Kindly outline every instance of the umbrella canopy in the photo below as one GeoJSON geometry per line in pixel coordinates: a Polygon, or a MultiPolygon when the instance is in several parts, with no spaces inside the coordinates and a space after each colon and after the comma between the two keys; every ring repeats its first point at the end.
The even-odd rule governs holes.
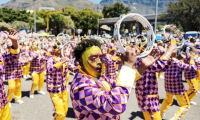
{"type": "Polygon", "coordinates": [[[158,35],[156,35],[156,40],[162,40],[162,36],[158,35]]]}

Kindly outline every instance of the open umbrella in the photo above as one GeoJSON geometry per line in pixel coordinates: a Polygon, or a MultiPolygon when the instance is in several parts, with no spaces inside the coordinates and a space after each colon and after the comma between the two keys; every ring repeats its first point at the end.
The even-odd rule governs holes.
{"type": "Polygon", "coordinates": [[[156,40],[162,40],[162,36],[158,35],[156,35],[156,40]]]}

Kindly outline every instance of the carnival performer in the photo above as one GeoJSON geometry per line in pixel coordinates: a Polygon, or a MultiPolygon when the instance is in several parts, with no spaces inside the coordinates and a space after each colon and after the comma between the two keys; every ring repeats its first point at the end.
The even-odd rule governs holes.
{"type": "Polygon", "coordinates": [[[40,94],[44,95],[45,93],[45,92],[41,90],[43,90],[44,76],[45,75],[44,72],[44,66],[45,68],[44,61],[47,60],[49,58],[46,54],[46,52],[39,47],[40,45],[36,43],[32,45],[32,51],[30,52],[30,56],[32,60],[31,59],[30,67],[30,71],[32,75],[32,85],[29,98],[34,98],[34,95],[35,89],[38,85],[38,90],[36,91],[40,94]]]}
{"type": "MultiPolygon", "coordinates": [[[[196,60],[199,61],[200,61],[200,42],[196,42],[195,46],[197,51],[196,56],[196,60]]],[[[197,82],[200,83],[200,65],[197,65],[197,82]]],[[[200,93],[200,91],[197,92],[200,93]]],[[[198,83],[197,85],[199,85],[198,83]]],[[[198,86],[198,88],[199,88],[199,87],[198,86]]]]}
{"type": "Polygon", "coordinates": [[[164,114],[169,107],[170,107],[173,102],[173,96],[175,95],[180,105],[180,107],[176,114],[175,114],[173,118],[169,119],[172,120],[177,120],[181,119],[188,110],[189,110],[190,106],[190,102],[187,94],[182,81],[182,74],[183,70],[184,72],[188,71],[192,72],[197,69],[194,61],[194,57],[192,55],[190,58],[190,64],[185,64],[187,63],[181,62],[186,58],[185,53],[181,53],[182,59],[181,61],[177,59],[176,60],[177,55],[177,51],[174,51],[174,52],[172,57],[173,61],[172,65],[169,68],[165,73],[165,82],[166,97],[162,103],[161,108],[160,106],[161,114],[164,118],[164,114]]]}
{"type": "Polygon", "coordinates": [[[50,58],[49,59],[47,62],[47,90],[49,93],[53,103],[55,111],[54,120],[64,120],[67,114],[68,108],[68,92],[67,88],[69,76],[69,71],[77,72],[75,71],[79,69],[69,62],[69,58],[68,57],[60,58],[62,57],[61,54],[62,45],[59,44],[61,43],[57,43],[53,46],[54,56],[50,58]]]}
{"type": "Polygon", "coordinates": [[[101,65],[102,67],[101,57],[104,57],[106,54],[102,55],[100,43],[96,39],[84,40],[75,47],[74,53],[77,61],[78,60],[81,67],[79,70],[79,73],[76,74],[72,83],[70,91],[70,95],[74,111],[77,119],[80,120],[86,120],[99,119],[103,120],[120,119],[119,115],[125,111],[128,100],[135,77],[136,73],[139,72],[141,75],[145,70],[147,68],[158,59],[157,50],[153,50],[151,54],[142,60],[142,64],[138,67],[137,71],[133,70],[132,67],[135,63],[136,59],[136,56],[130,48],[127,48],[127,52],[125,54],[122,58],[123,64],[122,68],[117,79],[110,79],[101,74],[101,65]]]}
{"type": "MultiPolygon", "coordinates": [[[[10,50],[10,54],[1,54],[0,52],[0,102],[0,119],[3,120],[11,120],[11,116],[9,104],[10,101],[7,99],[5,89],[3,82],[3,74],[4,70],[6,67],[7,68],[9,64],[11,66],[11,63],[18,58],[19,52],[17,39],[18,37],[18,32],[15,30],[11,28],[9,28],[8,38],[11,39],[12,43],[12,46],[10,50]],[[5,67],[4,69],[4,64],[5,66],[5,67]]],[[[17,81],[13,81],[14,89],[15,94],[16,98],[16,100],[21,100],[18,98],[21,98],[21,95],[17,93],[21,93],[21,89],[16,89],[14,88],[19,88],[14,86],[18,86],[17,81]],[[17,91],[20,90],[20,92],[17,91]]],[[[17,74],[15,73],[17,72],[13,71],[14,74],[17,74]]],[[[9,90],[11,87],[12,86],[9,86],[9,90]]],[[[9,68],[11,69],[13,68],[9,68]]],[[[11,83],[13,82],[9,82],[11,83]]],[[[12,84],[8,84],[10,85],[12,84]]],[[[9,94],[11,94],[10,92],[9,94]]],[[[20,86],[21,88],[21,85],[20,86]]]]}
{"type": "MultiPolygon", "coordinates": [[[[147,68],[147,70],[142,74],[142,78],[137,81],[136,82],[136,86],[135,90],[136,96],[138,103],[139,108],[140,108],[143,113],[145,120],[161,120],[161,118],[159,106],[159,101],[158,86],[158,82],[156,76],[156,72],[163,72],[167,70],[171,64],[171,57],[173,50],[177,49],[176,48],[176,44],[173,42],[171,42],[168,49],[165,54],[160,57],[154,64],[147,68]]],[[[139,57],[135,65],[135,69],[136,68],[141,64],[141,60],[139,57]]],[[[139,48],[142,50],[145,48],[143,47],[144,48],[139,48]]],[[[146,45],[142,45],[140,46],[144,46],[146,45]]]]}
{"type": "MultiPolygon", "coordinates": [[[[20,55],[19,54],[20,50],[18,49],[18,45],[14,45],[17,46],[17,50],[15,46],[15,51],[13,48],[13,44],[18,44],[17,39],[18,35],[17,31],[13,29],[9,29],[11,35],[12,33],[13,37],[11,37],[11,40],[7,40],[7,46],[8,52],[6,52],[2,55],[4,60],[5,70],[5,80],[9,81],[8,82],[9,87],[7,95],[8,99],[8,102],[12,102],[11,101],[14,93],[15,99],[15,103],[21,104],[24,102],[21,99],[21,87],[22,71],[21,72],[22,63],[18,61],[20,55]]],[[[10,105],[11,107],[11,104],[10,105]]]]}
{"type": "MultiPolygon", "coordinates": [[[[191,71],[186,71],[184,72],[184,76],[186,80],[187,84],[188,82],[189,89],[187,90],[187,94],[191,105],[197,105],[197,103],[193,101],[192,101],[196,95],[198,91],[199,87],[197,79],[197,70],[192,70],[194,71],[189,70],[191,71]]],[[[185,46],[185,51],[186,53],[186,49],[191,49],[191,51],[190,56],[191,56],[195,57],[195,53],[194,49],[190,48],[191,47],[195,48],[194,45],[194,43],[197,41],[193,38],[191,38],[190,41],[192,43],[186,43],[185,46]]],[[[194,59],[196,66],[200,65],[200,61],[197,60],[199,59],[194,59]]],[[[187,54],[187,57],[185,57],[188,58],[188,59],[185,59],[185,61],[184,62],[188,64],[189,64],[190,60],[189,62],[189,59],[188,57],[189,57],[187,54]]]]}

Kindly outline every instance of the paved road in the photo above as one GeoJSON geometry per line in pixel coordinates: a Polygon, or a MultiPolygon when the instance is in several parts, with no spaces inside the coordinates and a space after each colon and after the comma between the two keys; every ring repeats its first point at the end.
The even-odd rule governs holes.
{"type": "MultiPolygon", "coordinates": [[[[24,103],[20,105],[14,103],[14,99],[12,102],[11,112],[12,120],[52,120],[53,118],[54,111],[52,103],[49,95],[47,92],[46,87],[46,83],[44,83],[44,91],[48,94],[44,95],[40,95],[36,94],[34,99],[30,99],[29,97],[29,93],[31,86],[32,82],[31,78],[27,78],[29,79],[23,79],[22,82],[22,88],[21,86],[22,94],[22,99],[24,103]]],[[[135,90],[133,89],[130,96],[129,102],[127,106],[127,110],[121,115],[121,120],[143,120],[144,118],[142,113],[138,107],[137,102],[135,95],[135,90]]],[[[197,94],[194,100],[199,105],[195,106],[192,106],[182,119],[183,120],[200,120],[200,94],[197,94]]],[[[178,104],[175,97],[173,104],[166,112],[165,118],[164,120],[170,119],[179,108],[178,104]]],[[[164,85],[163,79],[159,79],[159,90],[160,102],[161,104],[164,98],[165,98],[165,94],[164,85]]],[[[70,99],[69,100],[69,108],[68,113],[66,117],[66,120],[75,120],[75,117],[70,99]]],[[[70,84],[73,78],[72,74],[70,77],[68,89],[70,88],[70,84]]],[[[6,81],[4,81],[5,86],[7,92],[8,86],[8,85],[6,81]]],[[[186,82],[183,83],[188,90],[188,86],[186,82]]]]}

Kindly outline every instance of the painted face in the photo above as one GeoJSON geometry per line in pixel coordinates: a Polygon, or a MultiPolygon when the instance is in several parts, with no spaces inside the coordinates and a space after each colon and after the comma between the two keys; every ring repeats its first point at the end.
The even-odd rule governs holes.
{"type": "Polygon", "coordinates": [[[90,47],[86,48],[86,50],[82,55],[83,64],[87,72],[92,76],[97,78],[100,74],[101,73],[102,65],[101,66],[102,62],[101,61],[102,53],[99,47],[95,46],[90,47]]]}

